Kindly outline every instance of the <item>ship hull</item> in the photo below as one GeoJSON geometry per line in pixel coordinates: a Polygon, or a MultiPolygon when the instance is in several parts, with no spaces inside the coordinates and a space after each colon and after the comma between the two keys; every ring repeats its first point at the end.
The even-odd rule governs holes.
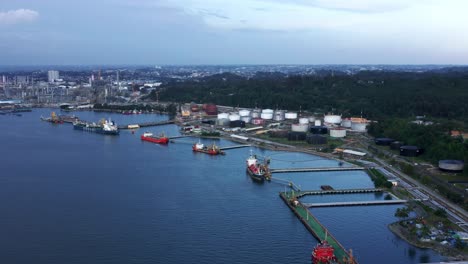
{"type": "Polygon", "coordinates": [[[263,173],[256,173],[252,171],[248,168],[246,170],[248,174],[249,174],[252,179],[258,181],[263,182],[265,178],[265,174],[263,173]]]}
{"type": "Polygon", "coordinates": [[[119,135],[119,131],[108,131],[101,129],[103,128],[95,127],[89,127],[77,125],[74,125],[74,129],[79,130],[101,134],[108,135],[119,135]]]}
{"type": "Polygon", "coordinates": [[[150,142],[158,144],[168,144],[169,140],[167,137],[155,138],[157,137],[149,137],[141,136],[141,140],[150,142]]]}

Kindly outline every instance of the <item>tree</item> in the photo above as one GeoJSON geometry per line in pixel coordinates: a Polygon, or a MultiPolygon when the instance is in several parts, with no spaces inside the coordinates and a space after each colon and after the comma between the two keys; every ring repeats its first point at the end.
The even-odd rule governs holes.
{"type": "Polygon", "coordinates": [[[405,207],[406,208],[397,208],[397,209],[394,215],[399,218],[401,219],[405,219],[405,218],[409,217],[409,209],[405,207]]]}

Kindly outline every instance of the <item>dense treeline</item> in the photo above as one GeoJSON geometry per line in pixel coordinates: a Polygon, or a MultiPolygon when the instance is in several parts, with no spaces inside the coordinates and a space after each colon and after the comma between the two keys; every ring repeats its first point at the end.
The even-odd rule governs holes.
{"type": "MultiPolygon", "coordinates": [[[[450,137],[450,131],[458,129],[464,124],[456,122],[440,120],[436,120],[433,125],[420,125],[412,123],[407,119],[390,118],[370,125],[368,133],[376,137],[387,137],[402,141],[406,144],[422,147],[424,151],[421,158],[430,161],[436,165],[439,160],[446,159],[451,159],[464,160],[468,165],[468,141],[463,141],[462,137],[450,137]]],[[[468,167],[464,172],[468,175],[468,167]]]]}
{"type": "MultiPolygon", "coordinates": [[[[405,117],[419,115],[425,115],[467,121],[468,115],[468,72],[431,73],[362,72],[355,75],[323,75],[287,76],[272,74],[259,74],[251,78],[244,78],[230,73],[226,73],[184,82],[176,81],[165,84],[160,92],[159,99],[166,101],[209,103],[244,107],[277,108],[295,110],[306,110],[322,113],[332,111],[346,115],[358,115],[362,112],[367,118],[376,119],[392,116],[405,117]]],[[[151,96],[155,98],[154,92],[151,96]]]]}

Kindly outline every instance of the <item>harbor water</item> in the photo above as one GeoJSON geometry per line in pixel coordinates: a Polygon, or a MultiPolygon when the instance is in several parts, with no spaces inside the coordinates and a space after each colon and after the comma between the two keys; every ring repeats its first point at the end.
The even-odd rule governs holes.
{"type": "MultiPolygon", "coordinates": [[[[288,187],[279,181],[260,183],[252,181],[245,171],[245,160],[249,154],[249,148],[229,149],[224,156],[211,156],[201,153],[193,153],[191,146],[198,138],[179,138],[165,146],[141,141],[139,136],[145,131],[172,136],[180,135],[176,125],[143,128],[135,131],[122,130],[119,136],[110,136],[74,130],[71,124],[53,124],[40,121],[39,116],[49,116],[52,109],[36,109],[20,116],[8,115],[0,116],[0,153],[2,169],[0,176],[0,263],[34,263],[38,264],[69,263],[258,263],[310,263],[311,250],[318,243],[279,197],[278,193],[288,187]]],[[[394,214],[399,205],[316,208],[309,209],[346,248],[352,248],[359,263],[409,263],[432,262],[444,260],[437,252],[413,247],[390,232],[386,225],[398,220],[394,214]]],[[[304,190],[317,190],[322,185],[330,185],[336,188],[372,188],[373,184],[364,171],[276,173],[274,178],[292,181],[304,190]]],[[[253,148],[257,155],[271,158],[271,168],[314,167],[336,167],[338,162],[306,154],[279,152],[253,148]]],[[[73,112],[83,120],[96,122],[103,118],[110,118],[120,124],[168,120],[168,116],[151,114],[125,116],[120,114],[89,112],[73,112]]],[[[342,201],[346,195],[302,198],[309,202],[342,201]]],[[[346,200],[362,200],[383,199],[378,194],[355,194],[346,200]]],[[[225,140],[216,140],[215,144],[222,147],[239,144],[225,140]]],[[[212,139],[201,139],[204,144],[212,144],[212,139]]]]}

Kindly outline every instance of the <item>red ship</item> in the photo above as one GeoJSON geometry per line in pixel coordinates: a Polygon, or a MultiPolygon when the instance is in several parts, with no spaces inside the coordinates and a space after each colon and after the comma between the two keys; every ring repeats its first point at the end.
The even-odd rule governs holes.
{"type": "Polygon", "coordinates": [[[150,142],[160,144],[168,144],[169,140],[170,139],[163,134],[165,133],[163,133],[159,136],[154,136],[152,133],[146,132],[142,135],[141,136],[141,140],[150,142]]]}
{"type": "Polygon", "coordinates": [[[315,246],[312,252],[312,257],[311,255],[312,260],[312,264],[331,264],[338,263],[338,261],[335,255],[334,254],[334,249],[331,245],[330,246],[326,240],[323,240],[323,241],[315,246]]]}
{"type": "Polygon", "coordinates": [[[203,143],[199,142],[197,143],[196,143],[192,146],[192,150],[195,152],[200,152],[205,153],[211,155],[217,155],[219,154],[224,155],[225,153],[218,147],[213,143],[211,146],[205,146],[203,143]]]}

